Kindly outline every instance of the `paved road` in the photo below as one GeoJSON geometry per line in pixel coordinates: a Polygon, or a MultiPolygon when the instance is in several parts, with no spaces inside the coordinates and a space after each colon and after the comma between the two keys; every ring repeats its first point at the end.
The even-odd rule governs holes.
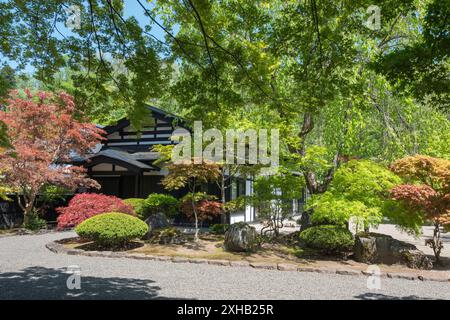
{"type": "Polygon", "coordinates": [[[395,298],[408,299],[450,299],[450,287],[449,283],[411,281],[398,279],[381,279],[381,290],[371,291],[366,288],[367,279],[362,276],[353,276],[259,270],[248,268],[240,268],[138,260],[101,258],[56,254],[47,250],[44,245],[53,240],[73,236],[68,232],[39,235],[4,237],[0,239],[0,299],[14,299],[18,298],[33,299],[97,299],[165,299],[169,298],[202,299],[391,299],[395,298]],[[65,271],[71,264],[81,267],[81,290],[68,290],[65,282],[69,276],[65,271]]]}

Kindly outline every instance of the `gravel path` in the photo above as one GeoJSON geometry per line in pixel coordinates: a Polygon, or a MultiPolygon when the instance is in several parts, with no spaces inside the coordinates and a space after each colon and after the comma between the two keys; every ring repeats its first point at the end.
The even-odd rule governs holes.
{"type": "Polygon", "coordinates": [[[90,257],[54,254],[44,247],[46,243],[54,240],[73,236],[72,232],[37,235],[15,236],[0,238],[0,299],[100,299],[173,299],[177,298],[194,299],[373,299],[450,299],[450,285],[444,282],[416,281],[397,279],[381,279],[381,290],[367,290],[367,277],[340,275],[262,270],[247,268],[137,260],[90,257]],[[73,265],[81,267],[81,290],[68,290],[65,281],[70,275],[66,273],[66,267],[73,265]]]}
{"type": "MultiPolygon", "coordinates": [[[[414,244],[420,250],[429,255],[434,256],[433,251],[430,247],[425,245],[425,239],[432,239],[434,227],[430,226],[426,226],[422,227],[422,235],[417,238],[408,234],[405,232],[398,229],[395,225],[391,224],[381,224],[378,228],[371,230],[371,231],[390,235],[396,239],[414,244]]],[[[444,258],[450,259],[450,232],[442,232],[441,237],[444,247],[441,252],[441,257],[444,258]]]]}

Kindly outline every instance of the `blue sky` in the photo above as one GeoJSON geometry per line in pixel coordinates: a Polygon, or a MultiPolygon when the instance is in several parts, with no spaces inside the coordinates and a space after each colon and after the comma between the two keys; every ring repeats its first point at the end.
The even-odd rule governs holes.
{"type": "MultiPolygon", "coordinates": [[[[142,28],[143,26],[151,24],[150,18],[146,16],[142,8],[136,0],[124,0],[124,18],[128,18],[134,16],[142,28]]],[[[165,32],[161,28],[156,25],[153,25],[151,32],[155,37],[163,41],[165,37],[165,32]]],[[[66,28],[64,24],[58,24],[58,28],[62,34],[67,35],[71,34],[70,30],[66,28]]],[[[31,74],[34,70],[34,68],[30,66],[27,66],[24,71],[31,74]]],[[[144,0],[140,2],[149,9],[152,6],[144,0]]],[[[14,68],[18,65],[12,61],[8,61],[8,64],[14,68]]],[[[54,35],[58,38],[63,38],[56,31],[54,35]]],[[[5,62],[4,57],[0,54],[0,62],[5,62]]],[[[162,22],[157,16],[156,18],[158,22],[162,22]]],[[[176,27],[173,33],[176,33],[177,29],[176,27]]]]}

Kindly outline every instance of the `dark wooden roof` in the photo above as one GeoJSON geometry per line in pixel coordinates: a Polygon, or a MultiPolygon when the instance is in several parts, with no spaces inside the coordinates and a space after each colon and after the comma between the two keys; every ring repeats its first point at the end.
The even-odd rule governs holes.
{"type": "MultiPolygon", "coordinates": [[[[151,116],[156,119],[162,120],[173,124],[174,125],[180,126],[188,129],[185,121],[181,118],[173,114],[153,106],[147,106],[151,116]]],[[[116,124],[102,127],[103,130],[108,134],[118,131],[130,125],[130,120],[126,118],[122,118],[124,119],[119,120],[116,124]]]]}

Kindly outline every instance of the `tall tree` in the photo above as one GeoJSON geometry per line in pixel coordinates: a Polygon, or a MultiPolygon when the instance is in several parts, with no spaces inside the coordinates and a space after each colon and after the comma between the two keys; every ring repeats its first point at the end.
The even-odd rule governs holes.
{"type": "Polygon", "coordinates": [[[59,86],[54,77],[62,68],[68,68],[72,71],[68,80],[73,84],[68,92],[73,95],[78,106],[91,116],[97,116],[102,113],[106,113],[117,104],[126,105],[133,123],[139,126],[139,120],[146,111],[145,104],[160,95],[164,84],[165,70],[170,70],[171,63],[164,64],[158,52],[162,51],[161,43],[150,31],[152,23],[148,23],[146,28],[142,28],[134,17],[124,18],[124,1],[119,0],[63,0],[37,1],[9,0],[0,2],[0,56],[16,62],[20,70],[28,66],[34,68],[34,77],[50,88],[59,86]]]}
{"type": "Polygon", "coordinates": [[[24,97],[19,96],[17,92],[11,94],[4,109],[0,111],[0,118],[6,125],[12,148],[0,154],[0,170],[2,174],[2,182],[11,187],[17,193],[20,208],[24,211],[24,223],[27,224],[34,210],[36,197],[46,185],[52,184],[71,189],[83,186],[88,187],[99,187],[95,181],[87,178],[83,168],[77,166],[65,165],[71,161],[71,156],[75,154],[82,156],[91,150],[102,138],[103,131],[98,129],[95,125],[75,120],[74,116],[77,111],[72,97],[62,92],[57,96],[44,92],[33,94],[27,90],[24,97]]]}

